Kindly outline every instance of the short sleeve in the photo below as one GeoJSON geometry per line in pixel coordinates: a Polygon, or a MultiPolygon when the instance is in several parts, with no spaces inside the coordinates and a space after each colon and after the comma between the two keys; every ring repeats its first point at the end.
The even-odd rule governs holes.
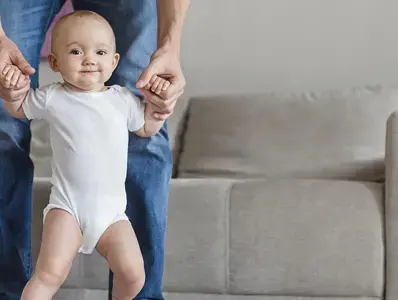
{"type": "Polygon", "coordinates": [[[52,89],[53,85],[47,85],[42,87],[34,89],[30,89],[24,102],[22,107],[25,115],[28,119],[41,119],[45,118],[46,112],[47,103],[49,96],[49,94],[52,89]]]}
{"type": "Polygon", "coordinates": [[[128,111],[128,118],[127,122],[128,128],[129,131],[134,132],[141,128],[144,125],[145,121],[144,114],[145,116],[144,110],[145,112],[145,106],[138,97],[134,95],[131,91],[124,87],[122,87],[121,90],[123,97],[127,103],[128,111]]]}

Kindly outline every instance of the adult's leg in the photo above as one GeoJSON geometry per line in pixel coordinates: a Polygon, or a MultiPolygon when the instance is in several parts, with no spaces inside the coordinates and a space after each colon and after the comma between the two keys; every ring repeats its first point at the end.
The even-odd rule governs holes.
{"type": "MultiPolygon", "coordinates": [[[[31,274],[31,195],[33,176],[33,166],[29,156],[30,142],[31,136],[29,122],[12,118],[6,111],[0,101],[0,271],[0,299],[9,300],[20,299],[22,291],[31,274]]],[[[37,71],[38,66],[40,49],[45,36],[45,32],[59,7],[59,0],[21,0],[17,1],[9,0],[0,0],[0,13],[2,26],[8,37],[15,42],[25,57],[37,71]]],[[[31,77],[32,87],[37,86],[38,76],[37,72],[31,77]]]]}
{"type": "MultiPolygon", "coordinates": [[[[157,135],[151,138],[140,138],[134,134],[130,134],[129,149],[128,172],[126,182],[126,187],[128,203],[126,212],[134,228],[144,259],[146,278],[144,287],[135,299],[162,299],[162,286],[164,251],[164,241],[166,226],[167,203],[169,179],[171,174],[172,160],[166,124],[157,135]]],[[[129,1],[117,0],[75,0],[75,9],[86,9],[94,11],[105,17],[110,23],[116,34],[117,51],[121,54],[121,60],[118,67],[110,81],[110,84],[119,84],[127,87],[138,95],[135,85],[140,74],[148,64],[151,54],[157,49],[157,13],[156,0],[133,0],[129,1]]],[[[112,272],[110,278],[110,291],[112,288],[112,272]]]]}

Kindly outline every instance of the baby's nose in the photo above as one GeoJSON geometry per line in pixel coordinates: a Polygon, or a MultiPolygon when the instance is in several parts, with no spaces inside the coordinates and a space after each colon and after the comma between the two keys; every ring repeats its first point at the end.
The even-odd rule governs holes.
{"type": "Polygon", "coordinates": [[[95,63],[95,61],[91,58],[93,57],[87,56],[86,56],[83,62],[84,65],[94,65],[95,63]]]}

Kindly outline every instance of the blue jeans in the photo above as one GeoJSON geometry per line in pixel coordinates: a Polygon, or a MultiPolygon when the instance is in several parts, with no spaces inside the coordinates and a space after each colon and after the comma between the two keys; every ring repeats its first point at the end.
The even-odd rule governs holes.
{"type": "MultiPolygon", "coordinates": [[[[20,295],[32,272],[30,248],[31,242],[31,198],[33,175],[33,165],[29,157],[29,151],[31,135],[29,122],[25,120],[18,120],[9,116],[0,103],[0,300],[13,300],[20,299],[20,295]]],[[[162,283],[168,188],[172,165],[172,160],[166,125],[157,135],[150,139],[141,138],[133,134],[130,134],[128,168],[126,183],[126,189],[128,198],[127,213],[134,227],[144,257],[146,276],[145,286],[136,299],[162,299],[162,283]]],[[[150,56],[157,47],[157,21],[156,0],[74,0],[74,6],[76,10],[86,9],[98,12],[109,21],[115,32],[117,44],[117,50],[121,55],[121,61],[109,83],[126,86],[138,95],[134,86],[139,75],[148,64],[150,56]]],[[[34,68],[38,68],[40,50],[48,27],[62,4],[59,0],[0,0],[0,12],[3,27],[9,38],[13,40],[34,68]]],[[[33,88],[38,84],[37,73],[31,77],[33,88]]],[[[110,291],[112,288],[112,280],[110,280],[110,291]]]]}

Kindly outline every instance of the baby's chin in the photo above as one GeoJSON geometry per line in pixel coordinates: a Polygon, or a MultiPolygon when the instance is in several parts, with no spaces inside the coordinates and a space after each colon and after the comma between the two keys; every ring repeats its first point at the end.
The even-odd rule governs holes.
{"type": "Polygon", "coordinates": [[[103,90],[105,85],[104,82],[96,82],[96,83],[84,81],[80,81],[76,82],[72,81],[64,81],[66,82],[74,89],[77,91],[90,92],[95,92],[103,90]]]}

